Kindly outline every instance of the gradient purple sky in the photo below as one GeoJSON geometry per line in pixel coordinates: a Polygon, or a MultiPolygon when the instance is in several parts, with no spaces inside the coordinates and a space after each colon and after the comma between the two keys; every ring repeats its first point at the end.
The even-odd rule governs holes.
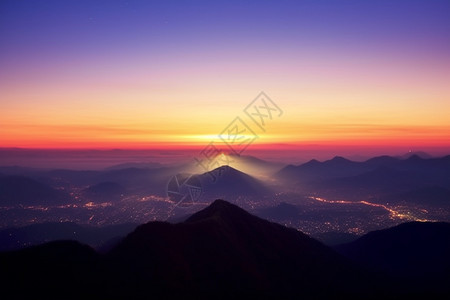
{"type": "Polygon", "coordinates": [[[292,149],[292,145],[315,145],[357,147],[384,149],[391,147],[401,149],[450,148],[450,1],[188,1],[50,1],[1,1],[0,10],[0,147],[49,148],[175,148],[206,144],[216,135],[263,89],[284,111],[283,117],[272,123],[266,132],[259,132],[258,146],[292,149]]]}

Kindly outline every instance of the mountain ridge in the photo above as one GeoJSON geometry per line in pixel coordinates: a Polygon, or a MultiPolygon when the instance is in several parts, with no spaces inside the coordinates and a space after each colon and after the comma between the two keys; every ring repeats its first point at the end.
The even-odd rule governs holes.
{"type": "MultiPolygon", "coordinates": [[[[432,280],[418,287],[417,282],[396,278],[394,282],[388,273],[375,274],[361,269],[344,257],[325,245],[294,229],[264,220],[249,213],[235,205],[222,200],[216,200],[208,207],[194,214],[185,221],[175,224],[157,221],[140,225],[108,253],[99,255],[92,248],[73,241],[59,241],[12,252],[0,253],[0,280],[6,293],[13,292],[17,295],[26,295],[28,290],[42,297],[59,298],[67,291],[72,290],[70,298],[94,297],[101,298],[143,298],[149,295],[167,298],[196,295],[201,298],[227,298],[239,296],[269,298],[273,299],[286,298],[328,299],[332,297],[355,299],[365,298],[372,299],[389,296],[409,298],[418,291],[434,296],[446,293],[445,289],[433,290],[432,280]],[[74,290],[72,284],[76,284],[78,288],[74,290]],[[23,289],[24,283],[29,289],[23,289]]],[[[444,277],[436,281],[443,286],[447,283],[444,277]]],[[[421,228],[434,224],[412,224],[421,228]]],[[[440,252],[446,253],[446,248],[440,252]]],[[[390,253],[396,253],[392,248],[390,253]]]]}

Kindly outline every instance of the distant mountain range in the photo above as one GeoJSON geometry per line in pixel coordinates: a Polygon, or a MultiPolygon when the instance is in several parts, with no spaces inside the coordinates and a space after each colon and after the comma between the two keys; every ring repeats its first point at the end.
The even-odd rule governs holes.
{"type": "Polygon", "coordinates": [[[203,189],[202,199],[213,199],[220,198],[225,199],[231,202],[235,201],[238,197],[259,197],[271,195],[270,189],[261,181],[251,176],[229,166],[222,166],[209,172],[207,172],[199,176],[203,189]]]}
{"type": "MultiPolygon", "coordinates": [[[[322,162],[315,160],[296,166],[292,165],[286,166],[277,171],[282,165],[249,156],[237,156],[229,155],[230,166],[223,166],[210,171],[194,175],[198,179],[200,188],[197,210],[217,198],[240,204],[245,208],[255,207],[255,213],[266,218],[288,224],[292,224],[301,219],[313,223],[329,221],[330,212],[308,211],[305,203],[318,206],[307,199],[311,196],[321,197],[327,200],[367,201],[384,205],[405,207],[405,212],[411,207],[415,218],[447,221],[450,208],[450,156],[438,158],[427,158],[425,154],[410,153],[404,157],[379,156],[360,162],[338,157],[322,162]],[[303,211],[275,206],[283,202],[303,206],[303,211]],[[239,165],[260,175],[254,176],[235,169],[232,165],[239,165]],[[272,177],[268,177],[269,172],[273,172],[272,177]]],[[[164,200],[168,195],[171,178],[192,167],[192,164],[178,165],[166,165],[131,163],[97,171],[57,170],[44,170],[16,167],[0,167],[0,207],[4,208],[3,228],[15,224],[26,224],[61,220],[88,223],[92,215],[90,211],[91,204],[106,205],[108,209],[96,212],[94,222],[103,216],[105,211],[109,216],[114,215],[114,219],[107,222],[144,222],[150,219],[145,213],[151,202],[159,219],[164,219],[164,210],[169,211],[172,203],[164,200]],[[139,211],[143,213],[136,219],[133,211],[133,201],[139,205],[139,211]],[[57,208],[69,204],[76,205],[70,211],[57,208]],[[13,214],[5,211],[12,208],[16,209],[13,214]],[[41,209],[50,208],[48,213],[41,209]],[[31,210],[39,206],[41,210],[31,210]],[[21,209],[30,206],[29,210],[21,209]]],[[[178,217],[187,213],[176,209],[171,211],[178,217]]],[[[364,212],[358,210],[357,215],[361,217],[364,212]]],[[[381,226],[368,228],[372,230],[381,226]]]]}
{"type": "Polygon", "coordinates": [[[42,205],[47,206],[64,205],[72,202],[70,196],[64,192],[53,188],[47,185],[30,178],[22,176],[5,176],[0,178],[0,206],[11,206],[42,205]]]}
{"type": "Polygon", "coordinates": [[[73,203],[77,202],[69,196],[69,193],[60,189],[62,188],[67,191],[76,187],[82,189],[82,195],[86,201],[101,202],[107,202],[119,200],[122,195],[154,195],[165,196],[167,192],[165,188],[168,180],[177,171],[170,168],[158,168],[152,169],[142,168],[135,168],[115,169],[103,171],[52,170],[52,171],[33,170],[18,168],[4,168],[4,170],[18,175],[0,175],[0,206],[39,205],[51,205],[73,203]]]}
{"type": "Polygon", "coordinates": [[[427,295],[427,289],[432,289],[437,292],[450,295],[450,223],[436,222],[409,222],[387,229],[371,232],[350,243],[335,246],[336,250],[353,261],[371,270],[391,275],[397,278],[403,278],[403,286],[406,282],[412,285],[416,285],[419,292],[427,295]]]}
{"type": "Polygon", "coordinates": [[[450,199],[447,192],[450,188],[450,156],[438,158],[422,158],[416,154],[404,159],[387,156],[376,157],[363,162],[351,161],[341,157],[336,157],[330,160],[322,162],[312,160],[299,166],[289,165],[277,172],[274,176],[281,183],[301,190],[306,193],[318,193],[327,197],[351,200],[372,199],[379,202],[406,202],[413,198],[416,203],[450,206],[450,199]],[[413,194],[418,188],[423,191],[430,190],[431,194],[424,193],[416,194],[417,196],[396,197],[394,196],[413,194]]]}
{"type": "Polygon", "coordinates": [[[437,273],[450,279],[450,223],[438,222],[409,222],[390,228],[371,232],[350,243],[339,245],[335,247],[340,253],[366,266],[379,271],[384,271],[398,275],[415,277],[413,276],[427,277],[437,273]]]}
{"type": "Polygon", "coordinates": [[[50,223],[35,224],[17,228],[11,228],[0,230],[0,251],[10,251],[41,244],[52,241],[61,240],[75,240],[88,245],[96,249],[105,250],[115,242],[124,237],[129,233],[136,228],[138,224],[131,223],[127,224],[113,225],[101,227],[97,227],[85,225],[80,225],[69,222],[54,222],[50,223]]]}
{"type": "MultiPolygon", "coordinates": [[[[81,195],[85,201],[102,202],[113,202],[119,200],[124,196],[134,195],[144,197],[150,195],[163,197],[167,196],[167,185],[171,178],[181,173],[185,173],[191,170],[204,171],[198,173],[202,181],[206,199],[221,198],[232,200],[239,196],[249,197],[253,195],[260,196],[268,190],[263,182],[230,166],[223,166],[207,172],[198,167],[194,168],[194,163],[167,166],[155,163],[125,163],[102,170],[68,170],[64,169],[50,170],[45,170],[17,167],[0,167],[0,206],[23,205],[53,205],[57,203],[70,203],[70,196],[68,191],[74,188],[81,189],[81,195]],[[217,181],[211,179],[217,177],[217,181]]],[[[239,156],[229,155],[229,164],[238,166],[261,175],[268,175],[280,169],[284,164],[269,162],[250,156],[239,156]]]]}
{"type": "Polygon", "coordinates": [[[115,182],[103,182],[90,186],[82,191],[86,198],[94,201],[95,202],[100,202],[115,201],[119,200],[126,194],[128,194],[126,189],[122,185],[115,182]]]}
{"type": "Polygon", "coordinates": [[[405,159],[397,158],[389,156],[381,156],[372,158],[363,162],[359,162],[353,161],[337,156],[330,160],[320,162],[314,159],[306,163],[297,166],[289,165],[285,167],[275,174],[275,177],[291,181],[292,182],[304,181],[308,182],[334,178],[346,178],[363,174],[379,169],[391,169],[401,171],[421,172],[432,176],[434,171],[439,173],[434,175],[428,180],[439,180],[448,184],[443,178],[436,178],[440,175],[448,175],[450,166],[450,155],[439,158],[422,158],[417,155],[413,155],[405,159]]]}
{"type": "Polygon", "coordinates": [[[208,207],[196,213],[183,222],[176,224],[161,222],[152,222],[139,226],[108,253],[100,254],[78,242],[66,241],[53,242],[13,252],[0,253],[0,282],[3,293],[20,297],[32,293],[34,297],[57,298],[144,298],[149,297],[226,298],[235,297],[283,299],[290,298],[315,299],[353,299],[408,298],[419,295],[425,295],[429,298],[444,297],[450,293],[450,282],[447,269],[450,232],[448,223],[410,223],[383,231],[371,233],[351,243],[336,248],[348,258],[343,257],[332,249],[296,230],[263,220],[250,214],[238,207],[222,200],[217,200],[208,207]],[[424,273],[428,279],[421,285],[416,284],[424,273]],[[373,268],[372,258],[383,268],[373,268]],[[407,273],[414,266],[414,273],[407,273]]]}

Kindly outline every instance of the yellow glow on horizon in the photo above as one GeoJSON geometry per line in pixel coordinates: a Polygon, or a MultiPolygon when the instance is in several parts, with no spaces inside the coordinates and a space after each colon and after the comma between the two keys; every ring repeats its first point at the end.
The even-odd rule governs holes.
{"type": "Polygon", "coordinates": [[[268,123],[265,133],[243,114],[243,110],[257,94],[258,90],[254,82],[247,82],[248,87],[241,83],[229,91],[227,85],[211,79],[210,85],[188,84],[190,79],[172,86],[170,81],[158,87],[141,84],[127,86],[93,85],[81,81],[81,88],[75,88],[66,82],[60,85],[50,82],[22,87],[18,86],[2,86],[2,98],[8,101],[0,101],[0,147],[116,147],[151,147],[155,145],[201,145],[213,140],[219,140],[218,136],[236,116],[241,116],[246,123],[259,137],[254,144],[258,145],[282,143],[295,144],[308,142],[331,143],[413,143],[418,145],[433,144],[449,145],[450,121],[447,114],[450,110],[450,91],[442,80],[425,85],[409,86],[411,82],[417,83],[418,78],[394,83],[350,80],[342,82],[337,79],[327,82],[302,78],[299,74],[289,73],[290,80],[299,79],[298,87],[275,79],[261,81],[268,94],[284,111],[283,116],[268,123]]]}

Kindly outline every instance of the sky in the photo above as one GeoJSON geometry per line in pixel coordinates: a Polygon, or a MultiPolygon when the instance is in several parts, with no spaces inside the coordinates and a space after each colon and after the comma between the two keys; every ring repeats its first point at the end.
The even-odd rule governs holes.
{"type": "Polygon", "coordinates": [[[202,147],[222,133],[228,133],[237,116],[258,137],[252,144],[253,149],[300,149],[314,145],[318,147],[366,149],[450,149],[450,1],[146,1],[14,1],[2,0],[0,7],[0,147],[102,149],[125,149],[202,147]],[[262,91],[279,109],[272,119],[267,118],[263,129],[243,111],[262,91]]]}

